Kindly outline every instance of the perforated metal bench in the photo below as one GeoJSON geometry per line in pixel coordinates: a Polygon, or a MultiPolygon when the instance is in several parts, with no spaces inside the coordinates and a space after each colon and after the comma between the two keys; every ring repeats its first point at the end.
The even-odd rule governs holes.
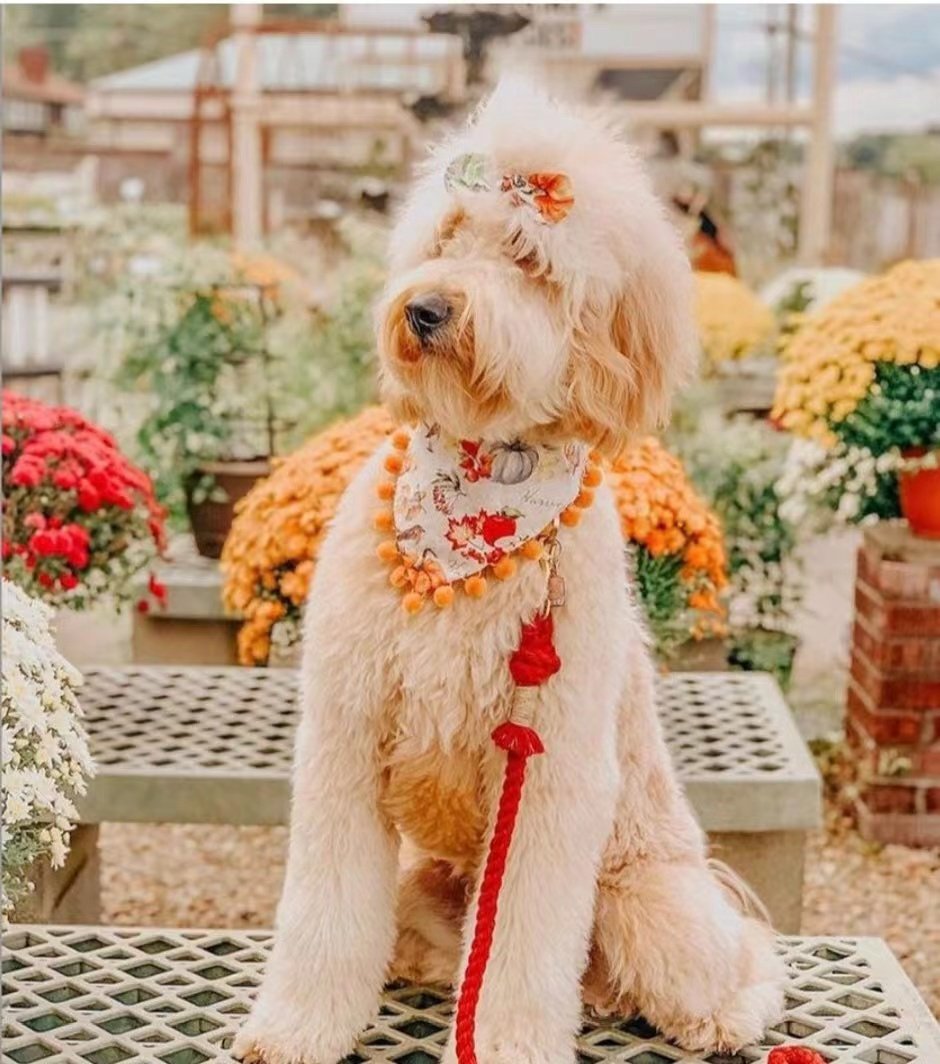
{"type": "MultiPolygon", "coordinates": [[[[82,700],[99,772],[81,806],[82,820],[89,825],[105,820],[189,823],[284,824],[289,815],[289,778],[296,713],[297,674],[294,670],[209,667],[86,668],[82,700]]],[[[805,832],[820,822],[820,787],[818,774],[774,680],[756,673],[677,673],[662,677],[659,683],[660,714],[673,757],[703,827],[709,832],[717,854],[748,878],[764,899],[782,931],[799,929],[805,832]]]]}
{"type": "MultiPolygon", "coordinates": [[[[37,1061],[101,1064],[141,1061],[189,1064],[226,1059],[235,1032],[249,1010],[271,942],[270,932],[21,926],[4,935],[4,1061],[26,1064],[37,1061]]],[[[940,1060],[940,1028],[883,941],[870,938],[784,938],[779,941],[791,972],[786,1016],[760,1043],[732,1056],[711,1057],[716,1064],[753,1064],[764,1061],[770,1047],[785,1043],[814,1047],[832,1064],[934,1064],[940,1060]]],[[[378,1022],[364,1034],[346,1064],[383,1061],[399,1064],[432,1064],[439,1060],[451,1020],[451,1003],[440,991],[401,984],[387,988],[378,1022]]],[[[579,1064],[702,1064],[704,1057],[684,1053],[661,1039],[643,1020],[587,1022],[579,1038],[579,1064]]]]}

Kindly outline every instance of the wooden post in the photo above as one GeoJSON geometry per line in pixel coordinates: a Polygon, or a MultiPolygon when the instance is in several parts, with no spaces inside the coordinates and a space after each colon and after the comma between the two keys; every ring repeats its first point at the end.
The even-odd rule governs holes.
{"type": "Polygon", "coordinates": [[[812,116],[804,169],[799,229],[799,259],[804,265],[815,266],[825,262],[829,244],[831,223],[834,159],[832,136],[832,109],[836,64],[835,40],[836,10],[835,5],[816,5],[816,18],[812,116]]]}
{"type": "Polygon", "coordinates": [[[236,246],[243,247],[255,245],[260,241],[263,230],[262,150],[260,132],[260,100],[256,30],[261,18],[261,4],[235,3],[230,6],[236,59],[235,79],[231,96],[232,122],[231,170],[232,174],[232,230],[236,246]]]}

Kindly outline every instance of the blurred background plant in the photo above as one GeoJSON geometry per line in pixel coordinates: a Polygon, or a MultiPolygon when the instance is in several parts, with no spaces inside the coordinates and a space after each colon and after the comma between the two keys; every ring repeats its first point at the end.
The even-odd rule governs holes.
{"type": "Polygon", "coordinates": [[[727,594],[729,659],[732,664],[774,672],[784,684],[788,681],[796,646],[795,619],[804,594],[797,551],[800,543],[799,526],[782,511],[781,481],[790,440],[759,419],[725,415],[715,397],[715,384],[703,383],[681,396],[666,443],[683,462],[693,484],[719,517],[726,545],[729,583],[727,594]]]}

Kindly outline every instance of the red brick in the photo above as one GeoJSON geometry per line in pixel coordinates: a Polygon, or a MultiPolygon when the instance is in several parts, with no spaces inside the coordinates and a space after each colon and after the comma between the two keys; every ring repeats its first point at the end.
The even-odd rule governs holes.
{"type": "Polygon", "coordinates": [[[918,776],[940,780],[940,745],[933,744],[910,754],[912,761],[912,772],[918,776]]]}
{"type": "Polygon", "coordinates": [[[940,636],[940,605],[903,602],[886,599],[875,589],[863,582],[857,582],[855,592],[855,604],[857,613],[868,621],[871,628],[878,634],[893,636],[911,635],[933,637],[940,636]]]}
{"type": "Polygon", "coordinates": [[[868,840],[883,843],[895,843],[903,845],[933,847],[940,845],[940,813],[899,814],[893,813],[874,813],[867,810],[863,803],[859,802],[857,808],[859,829],[862,836],[868,840]]]}
{"type": "Polygon", "coordinates": [[[928,591],[928,570],[926,566],[914,563],[882,560],[877,567],[877,574],[874,581],[876,587],[887,597],[916,601],[926,598],[928,591]]]}
{"type": "Polygon", "coordinates": [[[851,675],[865,693],[869,702],[875,707],[897,710],[917,709],[924,710],[940,710],[940,674],[920,673],[898,676],[894,674],[886,675],[879,669],[873,666],[857,649],[853,654],[851,664],[851,675]]]}
{"type": "Polygon", "coordinates": [[[879,781],[868,784],[862,794],[862,800],[870,812],[877,813],[913,813],[917,811],[917,798],[918,788],[916,784],[899,782],[883,783],[879,781]]]}
{"type": "Polygon", "coordinates": [[[924,790],[924,802],[927,813],[940,813],[940,786],[936,787],[929,787],[924,790]]]}
{"type": "Polygon", "coordinates": [[[940,638],[910,636],[898,638],[875,634],[863,618],[857,618],[853,630],[853,647],[858,649],[873,665],[890,672],[935,672],[940,676],[940,638]]]}
{"type": "Polygon", "coordinates": [[[849,718],[855,721],[877,745],[916,745],[921,739],[923,732],[923,718],[917,713],[898,713],[871,706],[854,681],[850,683],[847,699],[847,707],[849,718]]]}

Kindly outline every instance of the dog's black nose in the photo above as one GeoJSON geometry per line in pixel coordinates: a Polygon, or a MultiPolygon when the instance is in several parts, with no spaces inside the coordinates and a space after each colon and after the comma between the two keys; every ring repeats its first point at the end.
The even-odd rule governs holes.
{"type": "Polygon", "coordinates": [[[443,325],[447,322],[451,314],[450,304],[441,296],[435,293],[431,293],[416,297],[405,306],[405,314],[410,327],[417,337],[422,341],[426,340],[443,325]]]}

